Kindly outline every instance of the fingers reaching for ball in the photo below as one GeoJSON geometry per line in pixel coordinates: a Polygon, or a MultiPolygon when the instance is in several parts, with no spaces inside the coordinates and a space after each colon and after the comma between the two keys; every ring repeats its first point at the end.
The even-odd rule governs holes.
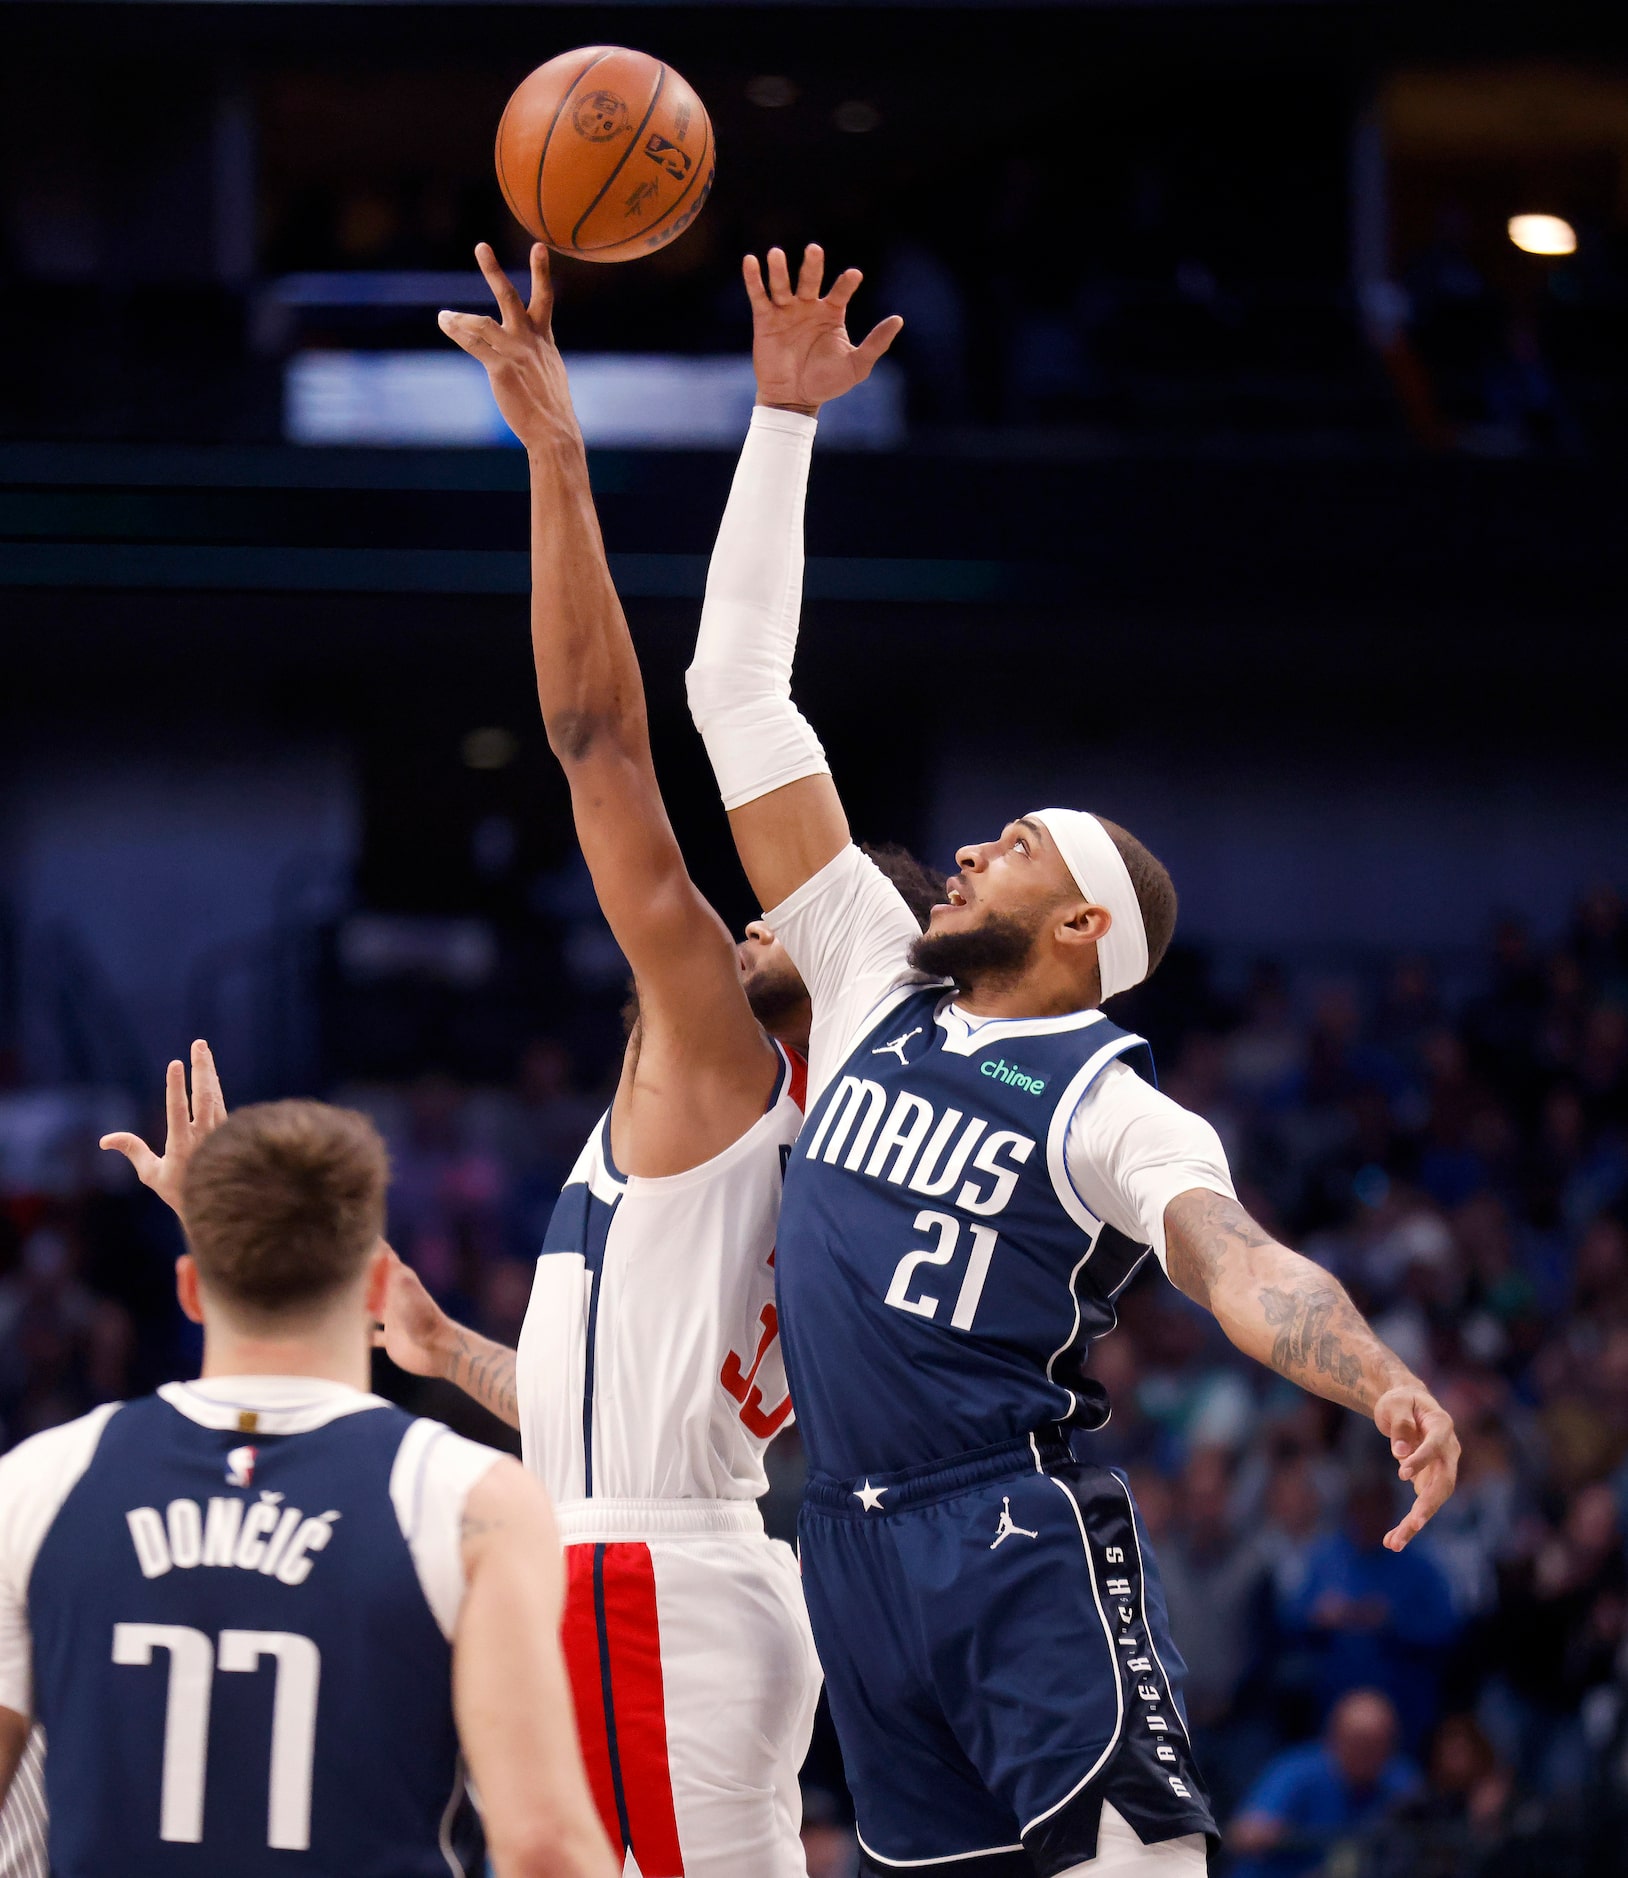
{"type": "Polygon", "coordinates": [[[780,247],[773,247],[768,251],[767,264],[769,295],[775,305],[781,307],[789,306],[794,297],[786,255],[780,247]]]}
{"type": "Polygon", "coordinates": [[[865,380],[904,326],[900,316],[885,317],[857,346],[848,339],[845,314],[864,277],[857,268],[846,269],[822,296],[825,255],[818,243],[805,248],[794,291],[786,255],[779,247],[768,250],[765,271],[754,254],[743,258],[743,276],[753,315],[757,403],[811,414],[865,380]]]}
{"type": "Polygon", "coordinates": [[[477,244],[475,254],[477,264],[497,303],[503,327],[507,330],[515,330],[526,318],[526,309],[512,281],[499,263],[492,247],[484,241],[477,244]]]}
{"type": "Polygon", "coordinates": [[[442,331],[466,352],[478,358],[496,352],[495,340],[502,330],[498,323],[486,316],[444,310],[437,315],[437,322],[442,331]]]}
{"type": "Polygon", "coordinates": [[[527,315],[535,329],[546,335],[550,335],[553,298],[549,252],[544,242],[533,243],[530,256],[531,294],[527,315]]]}

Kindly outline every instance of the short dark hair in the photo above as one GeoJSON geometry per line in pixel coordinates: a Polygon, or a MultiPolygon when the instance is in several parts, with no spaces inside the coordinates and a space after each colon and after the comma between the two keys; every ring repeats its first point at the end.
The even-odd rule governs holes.
{"type": "Polygon", "coordinates": [[[899,892],[924,932],[927,928],[933,907],[946,899],[946,879],[899,844],[880,844],[860,843],[862,851],[888,878],[899,892]]]}
{"type": "Polygon", "coordinates": [[[357,1277],[383,1234],[389,1166],[386,1148],[371,1120],[358,1112],[308,1100],[287,1100],[241,1108],[200,1144],[186,1173],[183,1200],[187,1238],[205,1288],[228,1304],[265,1317],[297,1316],[310,1312],[357,1277]]]}
{"type": "Polygon", "coordinates": [[[1148,977],[1152,974],[1166,953],[1175,929],[1178,906],[1176,891],[1169,872],[1144,844],[1119,825],[1103,816],[1099,821],[1116,846],[1129,874],[1145,926],[1148,952],[1148,977]]]}

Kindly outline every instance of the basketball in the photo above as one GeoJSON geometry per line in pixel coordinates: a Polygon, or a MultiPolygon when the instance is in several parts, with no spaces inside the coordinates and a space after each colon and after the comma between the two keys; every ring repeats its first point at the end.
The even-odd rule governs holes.
{"type": "Polygon", "coordinates": [[[530,73],[508,100],[497,130],[495,158],[498,181],[509,209],[530,232],[560,252],[598,263],[627,260],[666,246],[688,227],[708,198],[715,170],[715,144],[709,115],[697,95],[676,71],[648,54],[619,47],[587,47],[561,54],[530,73]]]}

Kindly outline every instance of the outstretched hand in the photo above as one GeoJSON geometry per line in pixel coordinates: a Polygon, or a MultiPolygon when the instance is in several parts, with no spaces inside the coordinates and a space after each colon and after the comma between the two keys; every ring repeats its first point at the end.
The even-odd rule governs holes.
{"type": "Polygon", "coordinates": [[[116,1131],[101,1138],[99,1147],[124,1154],[142,1183],[159,1195],[179,1216],[182,1212],[181,1196],[186,1169],[199,1143],[224,1122],[227,1113],[214,1060],[207,1042],[201,1039],[191,1045],[191,1097],[189,1105],[186,1068],[178,1059],[169,1063],[166,1074],[167,1137],[161,1158],[137,1134],[116,1131]]]}
{"type": "Polygon", "coordinates": [[[497,302],[500,319],[445,310],[437,316],[442,331],[486,368],[499,411],[528,450],[562,442],[581,447],[581,438],[570,397],[567,373],[551,331],[553,295],[547,246],[534,243],[530,256],[531,296],[527,304],[499,264],[491,247],[482,241],[475,249],[476,260],[497,302]]]}
{"type": "Polygon", "coordinates": [[[883,319],[857,347],[850,342],[846,328],[846,308],[863,279],[859,269],[846,269],[821,296],[825,254],[818,244],[807,245],[794,291],[786,257],[780,248],[772,248],[767,255],[767,285],[755,254],[744,258],[743,272],[754,323],[753,358],[757,381],[757,403],[815,413],[822,404],[838,398],[865,379],[904,326],[900,315],[883,319]]]}
{"type": "Polygon", "coordinates": [[[436,1377],[445,1376],[447,1348],[456,1328],[427,1291],[415,1272],[391,1249],[391,1266],[380,1325],[374,1331],[373,1342],[401,1369],[417,1376],[436,1377]]]}
{"type": "Polygon", "coordinates": [[[1450,1414],[1421,1387],[1404,1385],[1386,1391],[1375,1403],[1373,1414],[1376,1426],[1389,1440],[1401,1479],[1414,1487],[1415,1503],[1405,1518],[1384,1537],[1385,1547],[1400,1553],[1454,1492],[1461,1447],[1450,1414]]]}

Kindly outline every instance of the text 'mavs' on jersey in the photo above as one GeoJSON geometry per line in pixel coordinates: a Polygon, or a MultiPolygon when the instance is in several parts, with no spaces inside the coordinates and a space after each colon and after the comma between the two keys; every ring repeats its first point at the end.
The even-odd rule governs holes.
{"type": "MultiPolygon", "coordinates": [[[[65,1495],[42,1487],[32,1525],[44,1528],[26,1578],[35,1715],[44,1726],[53,1872],[60,1878],[302,1875],[317,1878],[441,1878],[465,1870],[450,1841],[463,1784],[452,1707],[448,1611],[431,1608],[432,1589],[462,1582],[439,1447],[460,1438],[353,1390],[331,1418],[292,1434],[264,1433],[254,1412],[224,1417],[179,1385],[52,1433],[81,1439],[68,1464],[80,1470],[65,1495]]],[[[480,1471],[479,1457],[454,1461],[469,1482],[480,1471]]],[[[15,1553],[16,1520],[7,1512],[7,1554],[15,1553]]]]}
{"type": "Polygon", "coordinates": [[[1095,1217],[1071,1188],[1063,1153],[1070,1117],[1095,1079],[1119,1057],[1152,1081],[1147,1044],[1093,1010],[1062,1018],[968,1024],[938,985],[908,994],[860,1041],[810,1113],[789,1164],[776,1255],[786,1369],[812,1468],[835,1479],[892,1471],[1018,1439],[1052,1423],[1099,1427],[1108,1415],[1105,1391],[1081,1371],[1091,1340],[1114,1327],[1114,1301],[1149,1251],[1095,1217]]]}

